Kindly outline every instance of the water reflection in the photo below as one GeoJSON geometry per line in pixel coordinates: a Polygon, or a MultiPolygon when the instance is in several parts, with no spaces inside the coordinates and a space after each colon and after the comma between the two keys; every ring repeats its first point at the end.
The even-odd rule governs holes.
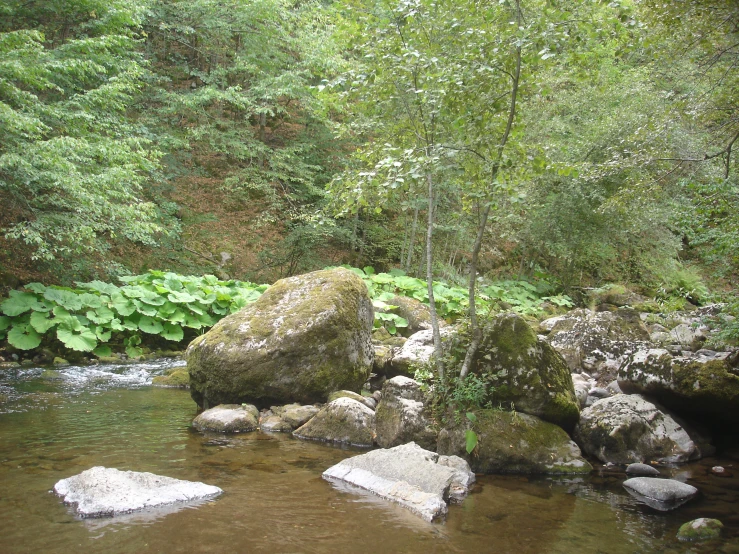
{"type": "Polygon", "coordinates": [[[712,465],[730,465],[731,461],[709,460],[674,470],[700,489],[702,496],[673,512],[659,513],[631,498],[621,485],[626,476],[612,472],[571,479],[545,479],[510,476],[482,476],[464,504],[451,506],[445,522],[429,524],[401,508],[372,495],[327,483],[319,477],[324,469],[362,450],[336,448],[312,441],[298,441],[285,434],[202,435],[189,429],[196,408],[187,391],[149,387],[151,377],[173,366],[167,361],[137,365],[64,369],[50,373],[41,369],[5,370],[0,379],[0,439],[0,552],[103,552],[107,553],[188,552],[443,552],[560,553],[739,552],[739,479],[716,477],[709,472],[712,465]],[[154,473],[216,485],[226,492],[216,500],[195,506],[173,506],[162,510],[100,520],[79,520],[50,491],[55,482],[97,465],[154,473]],[[725,523],[725,538],[718,544],[694,546],[678,543],[674,537],[680,524],[698,517],[716,517],[725,523]]]}

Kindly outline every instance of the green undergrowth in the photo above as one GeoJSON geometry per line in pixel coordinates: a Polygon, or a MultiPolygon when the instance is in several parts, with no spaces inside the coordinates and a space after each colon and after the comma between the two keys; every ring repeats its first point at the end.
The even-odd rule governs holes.
{"type": "Polygon", "coordinates": [[[268,286],[234,280],[222,281],[210,274],[200,277],[186,276],[160,271],[151,271],[142,275],[120,277],[121,286],[99,281],[85,283],[77,282],[75,288],[52,286],[35,283],[27,284],[24,291],[12,290],[0,306],[0,340],[4,339],[17,350],[31,350],[44,346],[57,350],[59,346],[77,352],[91,352],[99,357],[111,356],[113,345],[124,351],[130,358],[142,355],[142,343],[155,339],[169,344],[182,342],[185,337],[210,327],[223,317],[255,301],[268,286]]]}
{"type": "MultiPolygon", "coordinates": [[[[157,344],[166,348],[172,348],[209,328],[222,318],[257,300],[270,285],[233,280],[223,281],[212,275],[198,277],[153,270],[143,275],[120,277],[121,285],[99,281],[77,282],[75,288],[30,283],[22,290],[12,290],[0,304],[0,341],[5,340],[14,349],[28,351],[46,347],[52,350],[91,353],[98,357],[109,357],[114,350],[123,351],[131,358],[142,356],[144,344],[157,344]]],[[[348,268],[364,279],[375,306],[375,327],[385,327],[392,335],[409,324],[406,320],[393,312],[397,307],[390,303],[395,295],[410,297],[428,305],[427,283],[397,270],[386,273],[376,273],[372,267],[348,268]]],[[[507,303],[513,310],[523,314],[539,315],[542,302],[548,301],[561,306],[572,306],[567,296],[551,296],[551,287],[543,282],[534,284],[523,281],[503,281],[479,287],[478,308],[482,313],[495,311],[507,303]]],[[[438,315],[450,322],[466,315],[469,303],[466,290],[436,281],[433,286],[438,315]]]]}

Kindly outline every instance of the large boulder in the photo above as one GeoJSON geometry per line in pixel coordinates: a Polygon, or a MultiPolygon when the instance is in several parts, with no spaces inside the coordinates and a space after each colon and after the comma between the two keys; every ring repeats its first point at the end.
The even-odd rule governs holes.
{"type": "Polygon", "coordinates": [[[323,472],[323,478],[330,481],[346,483],[369,491],[381,497],[399,504],[428,521],[444,516],[447,512],[447,501],[451,499],[461,501],[466,495],[468,487],[476,480],[465,461],[455,457],[440,456],[436,453],[424,450],[413,442],[393,448],[378,450],[346,459],[323,472]]]}
{"type": "Polygon", "coordinates": [[[481,410],[474,413],[476,421],[473,423],[466,418],[441,430],[438,437],[437,452],[441,454],[456,455],[467,459],[475,472],[488,473],[559,474],[576,474],[589,473],[593,468],[581,455],[580,450],[563,429],[555,425],[526,414],[496,410],[481,410]],[[469,429],[475,432],[477,439],[477,445],[471,456],[466,451],[466,436],[469,429]]]}
{"type": "Polygon", "coordinates": [[[604,463],[628,464],[638,462],[677,463],[698,459],[702,456],[700,445],[701,441],[696,433],[694,440],[686,429],[669,414],[639,395],[628,395],[623,394],[599,400],[583,411],[573,436],[585,453],[596,457],[604,463]]]}
{"type": "MultiPolygon", "coordinates": [[[[575,310],[558,318],[551,327],[547,340],[563,357],[572,371],[578,373],[584,370],[598,378],[600,382],[607,383],[613,379],[620,365],[626,357],[649,343],[650,334],[637,311],[623,308],[610,312],[595,312],[585,309],[575,310]]],[[[548,327],[546,320],[539,326],[548,327]]]]}
{"type": "Polygon", "coordinates": [[[374,436],[375,412],[362,403],[348,397],[341,397],[325,405],[317,414],[306,423],[294,431],[293,435],[299,438],[325,441],[364,447],[373,446],[374,436]]]}
{"type": "Polygon", "coordinates": [[[544,340],[540,339],[524,319],[513,312],[497,316],[484,330],[482,339],[472,366],[472,371],[486,381],[489,392],[486,401],[535,416],[568,429],[572,429],[579,418],[579,404],[576,398],[570,371],[562,357],[544,340]]]}
{"type": "Polygon", "coordinates": [[[713,421],[735,425],[739,423],[739,356],[733,356],[730,352],[714,353],[710,355],[672,356],[666,349],[645,349],[637,352],[626,360],[619,370],[618,377],[618,384],[624,392],[642,393],[656,398],[659,402],[681,414],[697,417],[709,423],[713,421]]]}
{"type": "Polygon", "coordinates": [[[384,448],[388,448],[410,442],[415,442],[425,449],[434,450],[436,446],[436,432],[431,421],[427,416],[424,404],[424,395],[418,382],[407,377],[397,376],[385,382],[382,391],[382,397],[375,414],[377,444],[384,448]]]}
{"type": "MultiPolygon", "coordinates": [[[[431,330],[423,330],[415,333],[404,343],[400,349],[395,349],[389,362],[383,374],[389,377],[400,375],[413,376],[416,369],[430,363],[434,354],[433,334],[431,330]]],[[[450,328],[445,328],[442,333],[442,338],[449,336],[451,333],[450,328]]]]}
{"type": "Polygon", "coordinates": [[[54,492],[62,497],[65,503],[74,505],[76,511],[83,517],[98,517],[111,516],[175,503],[186,502],[216,497],[223,492],[220,488],[197,482],[186,481],[144,472],[122,471],[112,468],[97,466],[72,477],[58,481],[54,487],[54,492]]]}
{"type": "Polygon", "coordinates": [[[216,404],[249,402],[261,407],[292,402],[306,404],[325,402],[330,392],[342,389],[359,390],[369,376],[374,356],[371,338],[373,310],[366,286],[358,276],[343,268],[315,272],[277,281],[256,302],[218,322],[209,332],[194,340],[186,350],[192,398],[201,406],[209,407],[216,404]]]}

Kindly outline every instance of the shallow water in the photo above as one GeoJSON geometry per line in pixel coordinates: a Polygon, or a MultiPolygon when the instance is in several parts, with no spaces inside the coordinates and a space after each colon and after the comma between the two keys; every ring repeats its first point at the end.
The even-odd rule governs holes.
{"type": "Polygon", "coordinates": [[[252,433],[227,437],[194,433],[188,426],[197,409],[186,391],[151,387],[151,377],[180,362],[163,361],[144,364],[55,370],[29,369],[0,371],[0,553],[278,552],[293,553],[372,552],[637,553],[719,552],[739,554],[739,477],[721,478],[709,474],[711,465],[738,465],[728,460],[707,460],[672,470],[673,475],[700,488],[701,497],[670,513],[660,513],[638,503],[623,490],[623,474],[598,474],[582,479],[549,479],[508,476],[482,476],[464,504],[451,506],[445,522],[429,524],[397,506],[375,497],[327,483],[319,477],[324,469],[359,450],[337,448],[314,442],[296,440],[285,434],[252,433]],[[97,465],[155,473],[217,485],[226,492],[214,501],[104,519],[78,519],[50,490],[57,481],[97,465]],[[723,540],[698,547],[679,543],[674,537],[680,524],[698,517],[717,517],[725,523],[723,540]]]}

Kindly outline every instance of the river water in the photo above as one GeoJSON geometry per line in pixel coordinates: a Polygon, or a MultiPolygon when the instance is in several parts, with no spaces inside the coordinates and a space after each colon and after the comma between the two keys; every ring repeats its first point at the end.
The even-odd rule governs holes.
{"type": "Polygon", "coordinates": [[[480,476],[470,496],[460,505],[452,505],[446,521],[431,524],[392,504],[367,494],[338,487],[321,479],[322,470],[361,451],[294,439],[288,435],[257,432],[232,436],[202,435],[189,428],[197,409],[187,391],[152,387],[150,378],[181,362],[164,360],[142,364],[46,370],[38,368],[0,370],[0,553],[247,553],[480,552],[513,553],[739,553],[739,477],[721,478],[710,474],[711,465],[732,465],[730,460],[712,459],[670,470],[671,474],[700,488],[701,497],[670,513],[660,513],[638,503],[623,490],[623,474],[596,473],[583,479],[552,479],[509,476],[480,476]],[[216,485],[226,491],[217,500],[112,518],[80,519],[50,491],[57,481],[98,465],[126,470],[144,471],[216,485]],[[674,537],[680,524],[698,517],[717,517],[726,524],[722,540],[699,547],[678,542],[674,537]]]}

